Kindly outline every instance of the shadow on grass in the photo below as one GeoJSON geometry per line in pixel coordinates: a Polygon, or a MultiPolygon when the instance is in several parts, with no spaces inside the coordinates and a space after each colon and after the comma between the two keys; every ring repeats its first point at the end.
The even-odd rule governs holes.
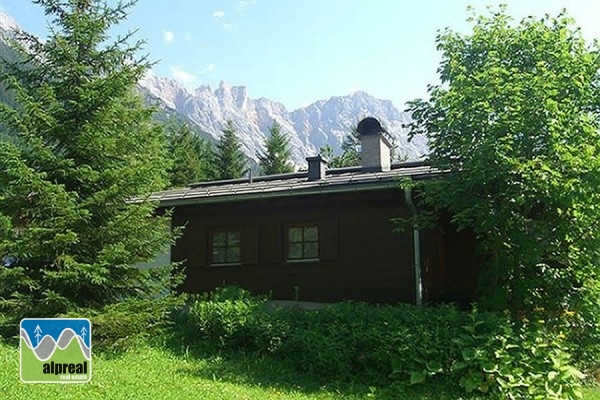
{"type": "Polygon", "coordinates": [[[180,369],[180,374],[206,379],[231,383],[263,387],[269,387],[285,393],[301,393],[307,395],[316,395],[321,394],[328,398],[344,399],[407,400],[454,400],[462,398],[460,394],[447,392],[445,383],[439,381],[407,388],[399,385],[370,385],[360,382],[326,381],[314,376],[298,372],[280,362],[274,361],[268,357],[256,358],[249,355],[243,355],[236,358],[217,356],[210,359],[204,358],[198,367],[180,369]]]}
{"type": "Polygon", "coordinates": [[[408,388],[393,384],[388,380],[383,380],[378,383],[358,380],[354,381],[329,380],[314,374],[299,371],[282,361],[268,354],[226,353],[213,351],[206,349],[201,349],[199,345],[194,349],[171,343],[161,348],[167,349],[173,356],[194,360],[193,366],[178,369],[180,374],[203,379],[251,386],[272,388],[284,393],[298,393],[326,398],[345,399],[352,400],[356,399],[395,400],[411,399],[418,400],[446,400],[463,398],[458,394],[453,394],[444,389],[448,386],[441,382],[430,382],[426,385],[421,385],[408,388]]]}
{"type": "Polygon", "coordinates": [[[255,358],[249,355],[238,355],[237,357],[231,356],[215,356],[203,359],[206,361],[195,367],[179,369],[181,374],[205,379],[252,386],[273,388],[284,393],[294,393],[313,394],[321,392],[333,393],[344,398],[363,398],[367,396],[369,388],[362,385],[351,384],[343,385],[339,382],[327,383],[305,374],[299,373],[278,362],[264,358],[255,358]]]}

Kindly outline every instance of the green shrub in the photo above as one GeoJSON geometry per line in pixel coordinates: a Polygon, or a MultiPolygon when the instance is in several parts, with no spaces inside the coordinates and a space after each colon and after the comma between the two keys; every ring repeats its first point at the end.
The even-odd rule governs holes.
{"type": "Polygon", "coordinates": [[[565,349],[564,340],[554,333],[543,320],[530,321],[524,320],[518,323],[511,323],[509,319],[499,317],[493,330],[479,328],[482,324],[477,313],[470,313],[470,323],[463,327],[463,333],[454,340],[460,351],[462,356],[452,367],[452,373],[460,378],[460,385],[468,392],[476,391],[486,393],[492,398],[505,399],[574,399],[581,398],[581,381],[584,375],[570,364],[570,356],[565,349]]]}
{"type": "Polygon", "coordinates": [[[324,378],[339,379],[385,380],[391,371],[389,358],[390,342],[394,329],[394,308],[389,306],[370,306],[360,303],[340,303],[319,309],[307,311],[296,309],[279,309],[277,315],[288,320],[293,329],[289,332],[276,355],[299,370],[317,375],[324,378]]]}
{"type": "Polygon", "coordinates": [[[585,372],[590,377],[596,376],[600,377],[600,284],[596,283],[595,286],[580,289],[582,293],[579,303],[576,306],[577,311],[566,311],[560,320],[561,326],[561,331],[566,337],[566,342],[573,357],[573,361],[576,366],[585,372]]]}
{"type": "Polygon", "coordinates": [[[553,327],[541,321],[513,323],[508,315],[476,311],[464,312],[451,306],[419,307],[408,305],[378,306],[361,303],[340,303],[313,310],[270,306],[265,299],[257,298],[242,290],[226,288],[194,301],[190,308],[186,325],[190,330],[189,337],[196,338],[198,345],[221,351],[244,352],[258,352],[282,361],[300,371],[315,375],[324,380],[360,381],[379,384],[394,383],[402,387],[428,382],[442,382],[453,392],[498,399],[564,399],[579,398],[581,373],[569,364],[570,359],[564,342],[553,327]]]}
{"type": "Polygon", "coordinates": [[[392,358],[394,368],[392,376],[399,380],[401,384],[419,384],[433,377],[443,379],[450,385],[458,385],[465,394],[482,394],[491,399],[571,399],[580,398],[582,373],[569,364],[570,356],[565,350],[563,341],[551,331],[544,321],[513,323],[507,315],[473,311],[466,313],[451,310],[446,316],[430,310],[421,310],[412,317],[412,327],[407,325],[395,340],[398,347],[392,358]]]}
{"type": "Polygon", "coordinates": [[[179,296],[166,296],[166,297],[149,300],[129,300],[105,306],[99,310],[81,309],[62,315],[62,317],[81,318],[89,318],[92,324],[92,338],[94,350],[109,351],[122,351],[142,343],[163,344],[167,342],[173,330],[172,326],[175,314],[180,311],[185,301],[185,297],[179,296]]]}
{"type": "Polygon", "coordinates": [[[280,345],[282,336],[286,334],[287,326],[282,320],[276,318],[274,314],[268,311],[266,300],[252,296],[246,290],[230,287],[217,290],[204,299],[200,298],[193,301],[190,307],[187,321],[190,331],[186,336],[193,337],[194,342],[210,349],[234,351],[260,351],[273,352],[280,345]]]}
{"type": "Polygon", "coordinates": [[[467,322],[466,313],[462,312],[451,306],[443,306],[427,308],[409,307],[404,308],[393,338],[393,348],[390,353],[392,364],[392,377],[403,384],[413,385],[423,382],[429,377],[446,375],[454,362],[460,355],[459,349],[453,345],[453,339],[460,335],[461,327],[467,322]]]}

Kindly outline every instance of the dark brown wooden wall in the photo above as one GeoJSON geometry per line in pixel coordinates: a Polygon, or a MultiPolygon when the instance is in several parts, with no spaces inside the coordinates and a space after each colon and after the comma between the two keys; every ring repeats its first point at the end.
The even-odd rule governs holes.
{"type": "Polygon", "coordinates": [[[453,225],[449,223],[449,218],[443,218],[434,228],[422,233],[423,276],[424,296],[427,301],[433,303],[443,303],[455,302],[465,306],[477,300],[477,285],[480,268],[481,260],[477,255],[477,244],[474,234],[470,231],[457,232],[453,225]]]}
{"type": "MultiPolygon", "coordinates": [[[[209,291],[224,284],[240,286],[261,294],[270,294],[273,299],[294,299],[297,290],[299,300],[327,302],[347,299],[374,302],[413,302],[415,297],[411,232],[394,233],[391,218],[410,215],[402,193],[399,189],[312,196],[298,196],[275,199],[176,207],[173,216],[173,226],[188,224],[185,232],[172,249],[173,261],[186,261],[186,279],[181,289],[188,292],[209,291]],[[300,223],[315,223],[319,225],[320,243],[319,262],[285,262],[285,243],[286,225],[300,223]],[[208,248],[208,233],[212,228],[239,228],[242,233],[241,266],[209,266],[208,248]]],[[[427,241],[422,250],[424,268],[428,268],[425,284],[432,286],[425,293],[434,301],[440,301],[453,290],[460,296],[472,296],[471,278],[466,276],[476,270],[471,264],[454,259],[473,249],[461,236],[435,229],[421,234],[422,241],[427,241]],[[461,285],[461,275],[467,284],[461,285]]]]}

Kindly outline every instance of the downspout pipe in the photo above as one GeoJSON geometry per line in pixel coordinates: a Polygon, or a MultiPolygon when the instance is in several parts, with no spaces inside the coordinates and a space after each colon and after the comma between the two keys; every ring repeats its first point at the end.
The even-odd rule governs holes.
{"type": "MultiPolygon", "coordinates": [[[[413,262],[415,285],[415,303],[418,307],[422,305],[422,289],[421,266],[420,233],[416,219],[413,223],[413,262]]],[[[404,193],[406,202],[410,209],[413,217],[417,217],[417,209],[413,201],[412,192],[412,188],[405,188],[404,193]]]]}

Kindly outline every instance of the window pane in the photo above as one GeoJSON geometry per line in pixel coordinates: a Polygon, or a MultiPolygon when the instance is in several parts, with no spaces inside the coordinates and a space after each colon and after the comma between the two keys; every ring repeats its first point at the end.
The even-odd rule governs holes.
{"type": "Polygon", "coordinates": [[[314,242],[318,241],[318,229],[315,225],[311,227],[305,227],[304,230],[304,241],[314,241],[314,242]]]}
{"type": "Polygon", "coordinates": [[[290,242],[289,247],[288,259],[301,259],[302,257],[302,243],[291,243],[290,242]]]}
{"type": "Polygon", "coordinates": [[[318,258],[318,243],[316,242],[311,242],[307,243],[304,243],[304,258],[314,258],[314,259],[318,258]]]}
{"type": "Polygon", "coordinates": [[[213,235],[213,247],[216,246],[225,246],[226,242],[226,232],[215,232],[213,235]]]}
{"type": "Polygon", "coordinates": [[[304,228],[298,227],[291,227],[293,228],[289,228],[289,242],[301,242],[302,240],[302,229],[304,228]]]}
{"type": "Polygon", "coordinates": [[[226,261],[225,258],[225,248],[221,247],[213,247],[212,257],[213,259],[213,263],[223,263],[226,261]]]}
{"type": "Polygon", "coordinates": [[[227,233],[228,246],[235,246],[239,245],[240,239],[240,233],[236,231],[231,231],[227,233]]]}
{"type": "Polygon", "coordinates": [[[239,262],[240,260],[240,248],[238,247],[229,247],[227,250],[227,262],[239,262]]]}

